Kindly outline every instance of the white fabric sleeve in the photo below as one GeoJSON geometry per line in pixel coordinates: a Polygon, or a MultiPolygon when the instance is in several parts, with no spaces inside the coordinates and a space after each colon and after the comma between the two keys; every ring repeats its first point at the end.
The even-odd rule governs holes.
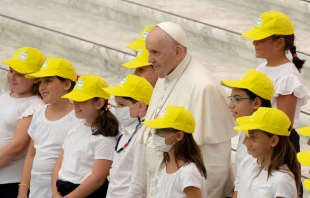
{"type": "Polygon", "coordinates": [[[39,110],[44,106],[46,105],[40,104],[36,104],[38,105],[31,106],[26,109],[18,119],[18,120],[21,119],[34,115],[35,112],[39,110]]]}
{"type": "Polygon", "coordinates": [[[273,183],[272,187],[272,191],[274,192],[275,197],[280,197],[291,198],[296,197],[297,192],[296,187],[295,181],[294,178],[293,178],[287,174],[283,173],[277,180],[277,181],[273,183]]]}
{"type": "Polygon", "coordinates": [[[302,106],[306,104],[308,99],[309,99],[309,96],[304,86],[294,74],[289,74],[291,75],[284,76],[278,79],[275,83],[275,92],[274,97],[278,97],[280,95],[289,95],[293,93],[294,93],[294,96],[298,98],[298,102],[300,106],[302,106]]]}
{"type": "Polygon", "coordinates": [[[200,189],[201,191],[202,187],[204,178],[203,177],[194,163],[189,163],[191,164],[186,165],[186,167],[183,167],[182,173],[180,174],[181,178],[180,184],[182,185],[180,186],[183,192],[184,192],[185,188],[192,186],[200,189]]]}
{"type": "Polygon", "coordinates": [[[135,134],[137,135],[134,142],[134,147],[132,157],[133,155],[133,169],[131,175],[131,180],[126,198],[136,198],[143,197],[146,192],[147,175],[146,174],[147,171],[144,164],[144,145],[139,143],[139,139],[140,133],[135,134]]]}
{"type": "Polygon", "coordinates": [[[115,148],[116,143],[116,139],[113,137],[105,137],[101,135],[94,135],[91,137],[95,140],[93,141],[92,142],[92,146],[94,153],[95,160],[100,159],[110,160],[113,161],[114,150],[115,148]]]}
{"type": "Polygon", "coordinates": [[[28,133],[31,138],[33,139],[35,130],[36,130],[36,124],[37,116],[36,115],[38,114],[34,114],[33,118],[32,119],[31,123],[28,129],[28,133]]]}

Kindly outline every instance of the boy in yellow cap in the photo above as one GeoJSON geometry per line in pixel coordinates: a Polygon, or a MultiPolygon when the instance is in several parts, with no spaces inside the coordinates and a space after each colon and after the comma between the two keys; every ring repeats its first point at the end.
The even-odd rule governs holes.
{"type": "Polygon", "coordinates": [[[234,127],[235,130],[240,130],[245,132],[246,136],[243,142],[245,144],[250,155],[244,158],[239,167],[235,183],[235,189],[234,198],[239,198],[262,197],[266,198],[283,197],[297,198],[299,196],[300,178],[300,167],[296,157],[296,153],[289,139],[289,136],[291,132],[291,122],[287,115],[282,111],[275,108],[269,108],[261,107],[251,116],[247,116],[241,117],[236,120],[239,126],[234,127]]]}
{"type": "Polygon", "coordinates": [[[128,44],[127,47],[134,50],[136,53],[136,58],[132,61],[123,64],[124,67],[131,69],[135,69],[134,73],[135,75],[143,77],[150,82],[153,87],[154,87],[156,83],[158,78],[156,74],[154,72],[152,65],[148,60],[149,54],[146,48],[145,47],[145,40],[148,34],[155,26],[153,25],[149,25],[144,28],[141,32],[139,38],[134,41],[128,44]]]}
{"type": "MultiPolygon", "coordinates": [[[[46,59],[44,55],[38,49],[29,47],[24,47],[17,50],[11,59],[2,62],[10,68],[7,74],[7,81],[10,91],[0,91],[0,121],[0,137],[0,191],[1,197],[17,197],[20,178],[22,173],[22,169],[25,158],[25,150],[29,147],[30,138],[27,131],[32,119],[33,112],[36,107],[44,104],[38,93],[38,79],[26,79],[25,75],[30,73],[37,72],[46,59]],[[25,112],[31,112],[24,116],[25,112]]],[[[20,187],[27,189],[27,186],[20,187]]]]}
{"type": "MultiPolygon", "coordinates": [[[[231,94],[228,98],[229,107],[233,116],[236,120],[239,117],[252,115],[259,107],[271,107],[271,100],[275,91],[274,90],[273,82],[271,80],[266,74],[260,72],[253,69],[249,69],[243,76],[236,80],[222,80],[222,84],[228,87],[232,88],[231,94]]],[[[244,144],[242,144],[245,134],[241,132],[239,139],[238,146],[236,152],[235,166],[237,171],[240,163],[244,158],[244,157],[248,155],[247,150],[244,144]]]]}
{"type": "Polygon", "coordinates": [[[243,36],[253,41],[256,57],[267,60],[259,65],[256,70],[267,74],[274,84],[275,89],[275,93],[272,100],[272,106],[276,107],[286,113],[290,119],[292,124],[292,132],[290,136],[290,139],[294,146],[296,152],[300,152],[299,136],[296,132],[295,129],[298,125],[301,107],[307,103],[309,96],[302,82],[300,71],[305,61],[298,58],[295,43],[294,26],[289,17],[281,12],[275,11],[268,11],[261,14],[254,27],[242,35],[243,36]],[[289,50],[292,56],[292,60],[291,62],[285,54],[289,50]]]}
{"type": "MultiPolygon", "coordinates": [[[[297,158],[300,163],[306,166],[310,166],[310,151],[305,151],[297,153],[297,158]]],[[[310,179],[305,179],[304,181],[304,185],[306,189],[310,191],[310,179]]],[[[310,198],[310,195],[307,197],[310,198]]]]}
{"type": "Polygon", "coordinates": [[[207,197],[207,193],[205,181],[207,175],[203,160],[202,153],[193,136],[196,124],[193,116],[185,107],[168,105],[165,109],[162,110],[156,119],[142,122],[147,126],[155,130],[152,136],[155,148],[163,153],[163,159],[155,174],[157,181],[156,186],[157,192],[156,197],[182,198],[193,197],[207,197]]]}
{"type": "Polygon", "coordinates": [[[70,128],[77,124],[79,120],[75,117],[73,107],[68,99],[62,99],[61,97],[71,91],[75,85],[76,77],[75,67],[66,59],[49,57],[42,65],[40,71],[26,75],[26,78],[33,79],[39,79],[40,81],[39,91],[43,99],[46,104],[35,112],[30,126],[28,130],[28,133],[31,138],[31,142],[27,154],[23,169],[23,173],[20,181],[22,186],[19,190],[19,197],[26,197],[28,189],[24,186],[30,186],[29,198],[44,197],[52,197],[51,182],[52,170],[61,150],[61,147],[67,135],[70,128]]]}
{"type": "Polygon", "coordinates": [[[121,134],[118,138],[115,148],[114,158],[111,171],[110,172],[110,182],[108,190],[107,198],[121,197],[134,198],[145,197],[146,188],[146,172],[144,169],[144,145],[139,142],[142,133],[141,120],[143,120],[146,114],[148,104],[152,95],[153,90],[152,86],[145,78],[130,74],[119,84],[115,87],[106,88],[103,90],[115,97],[115,101],[117,105],[115,110],[115,114],[121,125],[121,134]]]}

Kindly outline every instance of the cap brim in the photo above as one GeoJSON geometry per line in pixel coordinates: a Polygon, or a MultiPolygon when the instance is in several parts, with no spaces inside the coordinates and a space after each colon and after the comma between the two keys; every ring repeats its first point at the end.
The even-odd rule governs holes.
{"type": "Polygon", "coordinates": [[[152,64],[147,62],[139,61],[135,59],[135,60],[130,61],[121,65],[125,66],[123,67],[130,68],[130,69],[137,68],[147,66],[153,65],[152,64]]]}
{"type": "Polygon", "coordinates": [[[26,64],[20,61],[12,59],[8,60],[3,60],[2,63],[8,66],[17,72],[21,74],[27,74],[32,73],[37,71],[29,70],[26,66],[26,64]]]}
{"type": "Polygon", "coordinates": [[[107,88],[103,88],[104,91],[111,95],[119,97],[132,97],[129,93],[119,87],[111,87],[107,88]]]}
{"type": "Polygon", "coordinates": [[[305,179],[304,181],[304,185],[307,190],[310,190],[310,179],[305,179]]]}
{"type": "Polygon", "coordinates": [[[134,41],[130,43],[126,46],[126,47],[133,50],[137,52],[138,51],[140,47],[138,43],[136,42],[138,41],[134,41]]]}
{"type": "Polygon", "coordinates": [[[86,94],[78,91],[74,91],[73,89],[73,91],[67,94],[66,94],[60,98],[66,98],[74,101],[81,102],[94,98],[96,96],[92,96],[88,94],[86,94]]]}
{"type": "Polygon", "coordinates": [[[305,151],[297,153],[297,158],[300,163],[307,166],[310,166],[310,151],[305,151]]]}
{"type": "Polygon", "coordinates": [[[228,87],[235,88],[239,88],[246,89],[247,87],[241,84],[239,80],[222,80],[221,83],[226,86],[228,87]]]}
{"type": "Polygon", "coordinates": [[[163,122],[160,120],[149,120],[151,121],[146,121],[141,123],[151,128],[156,129],[171,128],[171,125],[168,124],[163,122]]]}
{"type": "Polygon", "coordinates": [[[250,30],[242,34],[242,36],[251,40],[261,40],[268,37],[273,35],[273,34],[265,32],[258,28],[255,27],[250,30]]]}
{"type": "Polygon", "coordinates": [[[40,72],[34,72],[36,73],[29,74],[24,77],[28,78],[39,78],[46,77],[57,76],[57,75],[52,73],[43,71],[38,71],[40,72]]]}
{"type": "Polygon", "coordinates": [[[310,136],[310,125],[309,127],[299,128],[301,129],[296,129],[297,133],[299,133],[301,135],[306,136],[310,136]]]}
{"type": "Polygon", "coordinates": [[[238,118],[237,119],[236,121],[239,126],[235,126],[234,129],[234,130],[239,131],[244,131],[244,132],[248,137],[248,131],[250,130],[254,130],[259,128],[258,126],[252,123],[251,122],[251,116],[246,116],[238,118]]]}

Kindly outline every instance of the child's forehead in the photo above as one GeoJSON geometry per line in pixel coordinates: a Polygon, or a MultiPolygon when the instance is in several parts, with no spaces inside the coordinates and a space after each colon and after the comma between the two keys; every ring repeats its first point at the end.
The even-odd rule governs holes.
{"type": "Polygon", "coordinates": [[[121,103],[132,104],[134,103],[130,100],[123,97],[117,96],[115,96],[115,102],[117,103],[121,103]]]}

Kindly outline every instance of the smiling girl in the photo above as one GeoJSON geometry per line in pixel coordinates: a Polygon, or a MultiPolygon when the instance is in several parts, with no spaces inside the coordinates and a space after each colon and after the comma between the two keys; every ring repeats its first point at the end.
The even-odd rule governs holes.
{"type": "Polygon", "coordinates": [[[267,108],[261,107],[251,116],[240,117],[236,120],[239,125],[233,129],[237,130],[241,130],[245,132],[246,136],[243,142],[246,146],[250,156],[245,157],[241,163],[237,173],[235,184],[235,189],[238,193],[234,193],[234,198],[297,198],[300,185],[300,168],[296,157],[296,153],[288,137],[290,135],[291,125],[290,119],[288,117],[285,113],[275,108],[267,108]]]}
{"type": "MultiPolygon", "coordinates": [[[[70,128],[77,124],[78,120],[75,116],[72,105],[68,99],[62,99],[61,96],[71,91],[75,84],[76,78],[76,73],[74,68],[69,61],[62,58],[47,58],[40,71],[26,76],[28,78],[40,78],[40,85],[39,89],[44,101],[47,105],[35,112],[32,122],[29,128],[28,132],[32,140],[29,147],[24,165],[21,183],[30,186],[30,198],[45,197],[52,197],[51,182],[51,178],[52,170],[61,151],[61,147],[70,128]]],[[[27,197],[28,188],[20,188],[18,197],[20,198],[27,197]]]]}
{"type": "MultiPolygon", "coordinates": [[[[7,79],[10,91],[0,93],[0,120],[1,118],[0,127],[0,191],[1,197],[16,198],[18,191],[18,186],[22,172],[22,168],[25,158],[25,151],[29,145],[30,139],[27,131],[32,119],[32,115],[27,116],[29,117],[20,118],[24,112],[31,110],[38,105],[43,104],[43,102],[38,95],[38,80],[34,79],[26,79],[24,75],[38,71],[45,60],[45,56],[37,49],[28,47],[23,47],[18,50],[10,60],[5,60],[2,62],[10,68],[7,74],[7,79]]],[[[21,188],[27,189],[27,186],[21,186],[21,188]]]]}
{"type": "Polygon", "coordinates": [[[53,193],[53,197],[58,198],[64,197],[67,198],[101,198],[106,197],[108,186],[107,177],[112,164],[115,145],[116,145],[116,137],[119,132],[119,124],[117,118],[108,110],[108,100],[110,95],[102,89],[109,87],[104,79],[95,75],[82,75],[79,80],[73,91],[62,97],[72,100],[75,112],[77,118],[84,119],[81,123],[71,129],[63,145],[62,151],[53,170],[53,179],[52,183],[53,193]]]}

